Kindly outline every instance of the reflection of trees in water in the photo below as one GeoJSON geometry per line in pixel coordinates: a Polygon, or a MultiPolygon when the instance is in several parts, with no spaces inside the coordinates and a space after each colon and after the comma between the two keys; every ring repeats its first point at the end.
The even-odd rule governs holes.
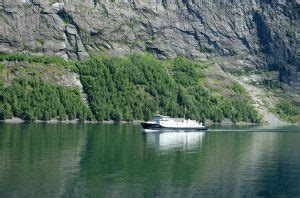
{"type": "Polygon", "coordinates": [[[182,134],[175,134],[175,137],[170,134],[141,134],[138,127],[125,126],[113,129],[109,125],[101,134],[94,131],[89,131],[87,152],[83,158],[81,166],[81,189],[84,195],[92,195],[96,194],[105,196],[130,197],[174,196],[186,197],[191,196],[228,196],[255,195],[265,187],[258,182],[268,174],[277,177],[277,172],[269,172],[268,167],[272,167],[276,163],[276,159],[272,160],[272,155],[276,156],[276,151],[278,149],[278,141],[277,134],[269,133],[235,132],[221,132],[213,133],[209,132],[202,136],[197,135],[192,139],[192,135],[184,139],[182,134]],[[261,169],[255,171],[255,166],[261,169]],[[268,163],[263,159],[269,158],[268,163]]]}
{"type": "MultiPolygon", "coordinates": [[[[172,150],[170,154],[164,154],[155,148],[148,147],[145,135],[141,134],[140,126],[120,125],[100,125],[88,131],[87,142],[85,152],[82,157],[81,164],[80,178],[76,184],[77,194],[91,196],[97,194],[105,197],[118,196],[124,197],[139,196],[149,193],[163,192],[168,189],[167,187],[179,184],[190,185],[190,179],[195,171],[197,164],[194,163],[199,156],[198,152],[189,153],[188,148],[193,148],[194,144],[198,145],[202,140],[202,135],[186,136],[184,140],[177,135],[175,139],[184,141],[179,143],[183,143],[186,149],[178,149],[172,150]],[[184,168],[184,172],[177,171],[184,168]]],[[[162,135],[162,140],[166,137],[162,135]]]]}
{"type": "MultiPolygon", "coordinates": [[[[300,152],[299,154],[300,147],[299,143],[300,137],[297,133],[291,134],[284,132],[285,133],[271,132],[259,132],[253,134],[253,137],[247,151],[241,160],[238,170],[237,178],[240,185],[237,185],[235,190],[236,194],[244,194],[250,192],[254,195],[269,197],[277,196],[300,195],[300,165],[300,152]],[[250,185],[244,181],[251,181],[250,185]]],[[[281,130],[285,128],[279,129],[276,130],[281,130]]]]}
{"type": "Polygon", "coordinates": [[[0,172],[0,197],[10,197],[13,195],[28,197],[57,197],[61,195],[78,169],[80,158],[80,153],[85,140],[85,125],[49,124],[1,124],[0,143],[0,161],[1,165],[0,172]]]}
{"type": "Polygon", "coordinates": [[[123,197],[124,194],[127,190],[129,183],[125,181],[128,180],[132,177],[136,177],[142,174],[140,171],[144,163],[143,158],[145,147],[140,135],[136,134],[140,132],[140,126],[120,125],[94,125],[94,127],[89,128],[88,132],[86,148],[84,153],[83,153],[80,165],[80,177],[74,187],[74,191],[69,194],[73,196],[79,195],[84,196],[91,196],[100,195],[104,197],[107,195],[123,197]]]}
{"type": "Polygon", "coordinates": [[[168,134],[141,134],[140,127],[132,125],[25,125],[3,125],[0,129],[0,197],[10,197],[13,190],[16,195],[50,197],[92,197],[98,195],[104,197],[153,197],[158,196],[199,197],[230,197],[246,195],[270,195],[270,190],[277,192],[292,192],[299,184],[299,151],[299,134],[238,132],[207,132],[204,136],[175,134],[175,136],[168,134]],[[295,182],[288,187],[286,182],[293,180],[295,182]],[[14,187],[10,192],[4,190],[9,187],[14,187]],[[13,178],[5,181],[8,177],[13,178]]]}
{"type": "MultiPolygon", "coordinates": [[[[294,161],[294,164],[300,164],[299,157],[293,156],[287,150],[290,148],[295,151],[300,149],[300,145],[296,143],[293,137],[283,133],[261,132],[254,133],[254,132],[221,132],[206,136],[203,148],[205,157],[202,164],[193,177],[194,181],[191,189],[198,189],[200,195],[213,196],[238,197],[245,196],[253,197],[258,195],[265,196],[269,196],[282,192],[288,194],[292,188],[288,190],[282,188],[289,182],[292,175],[299,174],[299,169],[291,168],[288,170],[287,164],[294,161]],[[279,166],[284,170],[279,170],[278,167],[279,166]],[[283,177],[282,172],[287,174],[283,177]],[[297,150],[295,145],[299,145],[297,150]],[[282,162],[284,165],[278,165],[282,162]]],[[[298,182],[292,182],[293,186],[300,185],[299,181],[300,177],[298,176],[298,182]]],[[[299,135],[295,137],[300,137],[299,135]]]]}

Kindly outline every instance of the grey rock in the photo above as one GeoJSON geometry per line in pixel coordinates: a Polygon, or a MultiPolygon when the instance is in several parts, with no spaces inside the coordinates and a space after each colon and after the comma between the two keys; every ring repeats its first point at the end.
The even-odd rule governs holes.
{"type": "Polygon", "coordinates": [[[283,80],[288,81],[297,80],[299,70],[299,54],[296,53],[299,48],[299,39],[296,35],[299,28],[299,0],[273,0],[269,1],[257,0],[236,0],[232,1],[210,0],[184,0],[180,1],[170,0],[163,1],[159,0],[118,0],[114,1],[102,0],[3,0],[0,6],[0,52],[17,52],[25,51],[35,53],[41,52],[45,54],[58,55],[72,59],[82,59],[94,54],[107,53],[117,55],[125,55],[132,52],[147,51],[161,58],[170,58],[178,56],[184,56],[197,60],[205,60],[209,58],[220,57],[238,62],[231,65],[237,69],[241,67],[277,68],[281,65],[287,65],[291,78],[284,75],[283,80]]]}
{"type": "Polygon", "coordinates": [[[51,6],[49,5],[45,5],[47,6],[43,6],[41,13],[44,14],[54,14],[55,12],[51,6]]]}
{"type": "Polygon", "coordinates": [[[77,31],[75,26],[71,24],[68,24],[66,27],[66,32],[69,34],[73,35],[77,35],[77,31]]]}

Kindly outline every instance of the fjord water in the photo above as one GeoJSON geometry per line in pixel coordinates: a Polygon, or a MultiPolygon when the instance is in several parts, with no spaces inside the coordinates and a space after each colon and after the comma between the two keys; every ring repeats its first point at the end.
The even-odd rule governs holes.
{"type": "Polygon", "coordinates": [[[139,125],[70,124],[0,124],[0,197],[173,197],[249,197],[258,196],[271,197],[282,195],[289,197],[295,197],[300,196],[300,128],[296,126],[282,127],[271,127],[215,128],[203,133],[196,132],[186,133],[155,133],[143,134],[139,125]]]}

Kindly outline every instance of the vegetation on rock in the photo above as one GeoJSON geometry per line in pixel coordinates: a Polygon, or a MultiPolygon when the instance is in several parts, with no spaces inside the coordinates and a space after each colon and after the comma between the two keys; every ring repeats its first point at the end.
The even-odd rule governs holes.
{"type": "Polygon", "coordinates": [[[5,87],[1,82],[0,89],[0,120],[9,119],[13,117],[18,117],[28,121],[57,119],[62,120],[74,120],[72,119],[89,120],[93,118],[87,106],[83,102],[79,90],[75,88],[67,88],[60,86],[47,83],[39,79],[32,79],[28,80],[23,78],[13,80],[10,86],[5,87]]]}
{"type": "Polygon", "coordinates": [[[168,60],[160,60],[148,54],[134,54],[125,58],[115,57],[95,57],[85,61],[69,62],[59,58],[30,56],[18,54],[7,55],[1,54],[0,59],[5,74],[1,77],[9,75],[10,71],[14,73],[14,78],[8,77],[12,82],[3,81],[0,87],[0,119],[7,119],[13,117],[19,117],[26,120],[48,120],[52,119],[67,120],[77,119],[84,120],[90,120],[95,119],[99,121],[108,120],[124,120],[128,121],[137,120],[147,120],[157,112],[175,117],[185,117],[203,121],[209,119],[215,122],[222,122],[226,117],[235,122],[259,122],[258,114],[250,103],[249,97],[243,87],[237,83],[222,89],[228,89],[229,96],[223,95],[216,90],[205,87],[205,70],[210,67],[209,64],[193,61],[180,57],[168,60]],[[50,76],[37,74],[48,70],[42,70],[41,67],[49,67],[49,72],[58,69],[54,65],[70,68],[79,73],[84,90],[88,97],[89,108],[83,101],[80,91],[76,88],[64,87],[46,78],[50,76]],[[10,62],[18,65],[4,66],[10,62]]]}
{"type": "Polygon", "coordinates": [[[68,61],[63,59],[64,58],[53,56],[36,56],[21,54],[6,54],[0,53],[0,62],[6,61],[13,62],[23,62],[34,63],[53,64],[59,66],[70,68],[73,68],[74,65],[72,61],[68,61]]]}
{"type": "Polygon", "coordinates": [[[293,101],[289,100],[280,100],[276,105],[275,109],[273,110],[276,113],[283,119],[290,122],[300,122],[300,107],[296,105],[293,101]]]}
{"type": "Polygon", "coordinates": [[[59,80],[69,80],[64,77],[73,73],[69,71],[70,68],[74,70],[74,63],[58,57],[38,56],[30,56],[22,54],[0,54],[0,119],[2,120],[17,117],[30,121],[37,120],[48,120],[52,119],[67,120],[79,119],[80,120],[88,120],[92,119],[92,115],[86,104],[84,104],[80,90],[75,87],[64,87],[65,82],[56,82],[59,80]]]}
{"type": "Polygon", "coordinates": [[[201,84],[204,79],[203,70],[207,65],[179,57],[175,59],[165,61],[161,61],[149,55],[131,55],[126,58],[108,57],[99,57],[78,63],[78,71],[81,77],[81,81],[88,96],[91,109],[96,119],[100,121],[112,119],[115,120],[147,120],[156,112],[176,117],[186,117],[203,121],[210,119],[216,122],[221,122],[224,118],[228,118],[235,122],[243,121],[250,122],[258,122],[259,120],[257,113],[245,95],[241,85],[234,85],[233,91],[238,93],[229,99],[221,95],[213,94],[201,84]]]}

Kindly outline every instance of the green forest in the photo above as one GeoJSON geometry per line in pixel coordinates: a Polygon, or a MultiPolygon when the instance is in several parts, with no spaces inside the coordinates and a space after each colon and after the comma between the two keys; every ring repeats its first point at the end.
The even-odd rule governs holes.
{"type": "Polygon", "coordinates": [[[113,119],[114,120],[148,120],[155,112],[176,117],[185,117],[202,121],[209,119],[215,122],[221,122],[224,118],[228,118],[234,122],[244,121],[249,122],[259,122],[259,117],[250,102],[243,87],[237,83],[232,87],[232,91],[236,93],[234,97],[226,98],[219,94],[214,94],[204,87],[202,82],[205,77],[202,71],[207,66],[198,62],[188,60],[180,57],[170,60],[159,60],[149,55],[131,55],[126,58],[106,57],[99,57],[78,63],[78,69],[84,89],[88,96],[91,109],[93,114],[98,121],[113,119]]]}
{"type": "Polygon", "coordinates": [[[225,117],[235,122],[260,122],[259,116],[251,104],[246,92],[240,84],[233,84],[229,91],[232,93],[229,98],[204,86],[205,76],[204,71],[209,65],[205,63],[193,61],[180,57],[168,60],[160,60],[148,54],[132,55],[123,58],[110,56],[94,57],[84,61],[69,62],[59,58],[51,57],[40,57],[21,55],[6,55],[0,54],[0,60],[2,69],[7,62],[25,62],[31,64],[44,64],[46,68],[50,65],[57,65],[63,68],[67,68],[78,73],[88,100],[88,106],[83,102],[81,92],[76,88],[68,88],[48,82],[37,76],[15,78],[9,83],[0,83],[0,120],[7,119],[13,117],[18,117],[28,121],[57,119],[62,120],[95,120],[99,121],[108,120],[122,121],[147,120],[157,113],[163,114],[175,117],[184,117],[204,121],[209,119],[215,122],[221,122],[225,117]]]}
{"type": "Polygon", "coordinates": [[[49,120],[54,118],[60,120],[71,120],[75,119],[84,120],[91,120],[92,118],[91,112],[83,102],[81,98],[79,90],[74,88],[66,88],[48,83],[44,82],[39,79],[33,79],[29,80],[21,78],[13,81],[11,85],[7,87],[3,86],[3,83],[0,84],[0,119],[2,120],[14,117],[18,117],[28,121],[41,120],[49,120]]]}

